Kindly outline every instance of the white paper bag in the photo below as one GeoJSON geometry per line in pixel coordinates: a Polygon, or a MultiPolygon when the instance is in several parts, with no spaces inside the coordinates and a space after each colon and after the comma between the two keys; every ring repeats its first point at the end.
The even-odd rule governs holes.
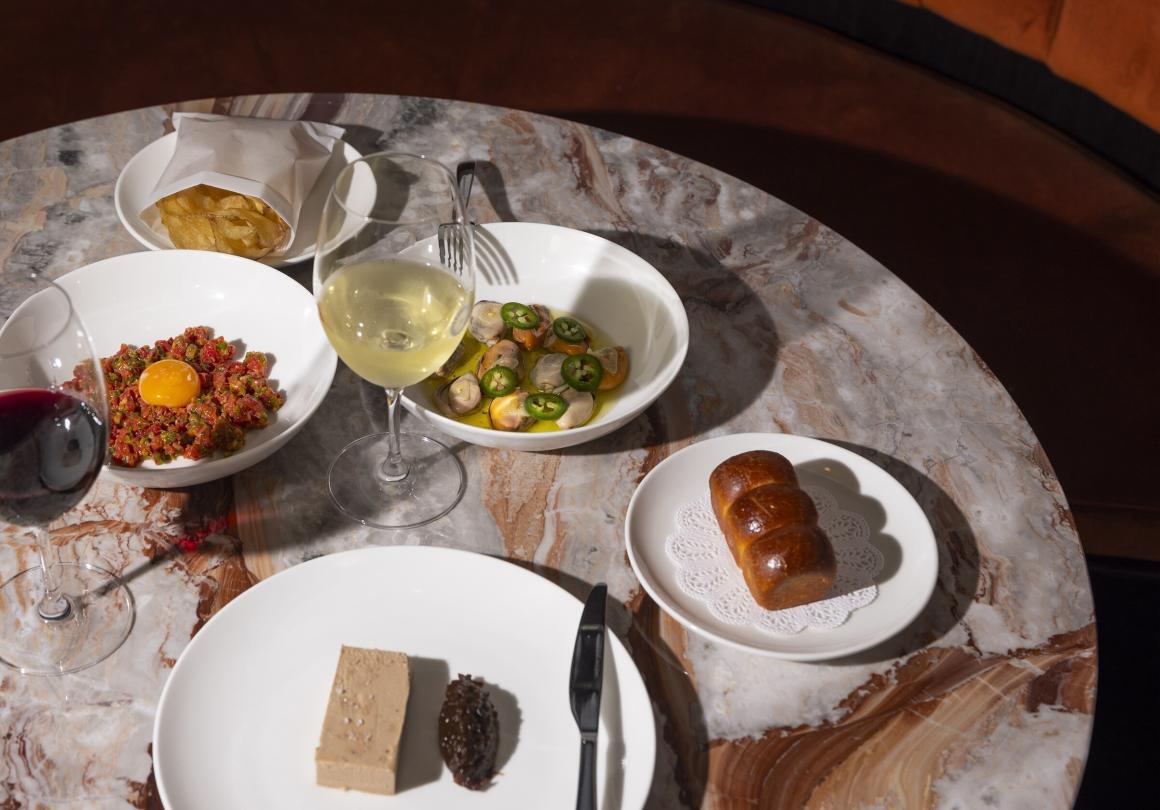
{"type": "Polygon", "coordinates": [[[154,203],[164,197],[200,183],[261,199],[283,218],[291,230],[283,245],[268,255],[277,256],[293,243],[302,204],[338,145],[343,128],[314,122],[224,116],[204,113],[175,113],[176,143],[173,156],[147,200],[148,206],[139,214],[159,235],[167,235],[154,203]]]}

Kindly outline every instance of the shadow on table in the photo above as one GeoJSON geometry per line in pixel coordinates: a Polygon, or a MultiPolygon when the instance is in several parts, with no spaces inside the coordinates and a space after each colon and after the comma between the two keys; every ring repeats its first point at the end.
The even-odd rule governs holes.
{"type": "Polygon", "coordinates": [[[390,150],[389,144],[383,144],[385,136],[383,130],[359,124],[338,123],[344,130],[342,140],[354,147],[364,156],[377,152],[390,150]]]}
{"type": "MultiPolygon", "coordinates": [[[[749,182],[809,214],[881,263],[909,286],[960,334],[973,351],[966,354],[1000,379],[1049,454],[1056,474],[1070,500],[1160,506],[1160,490],[1152,485],[1151,453],[1117,452],[1138,446],[1140,436],[1153,435],[1160,376],[1136,373],[1155,364],[1154,314],[1160,288],[1156,253],[1146,233],[1156,234],[1157,209],[1154,200],[1133,219],[1113,217],[1110,201],[1146,191],[1133,189],[1079,149],[1057,152],[1041,166],[1089,170],[1106,177],[1096,189],[1085,183],[1064,196],[1017,195],[1018,180],[995,184],[991,178],[1017,176],[1002,167],[1016,154],[1003,149],[981,149],[951,173],[893,148],[876,148],[870,143],[893,145],[890,119],[867,117],[858,122],[866,141],[838,125],[828,133],[704,118],[551,108],[544,111],[656,144],[749,182]],[[1107,219],[1094,216],[1080,227],[1071,212],[1081,206],[1109,206],[1107,219]],[[1084,385],[1059,386],[1083,368],[1084,385]],[[1085,330],[1075,330],[1076,318],[1083,318],[1085,330]]],[[[994,145],[1018,142],[1013,129],[1002,127],[979,135],[994,145]]]]}
{"type": "Polygon", "coordinates": [[[665,621],[671,622],[650,597],[642,594],[628,633],[629,646],[650,695],[664,714],[656,718],[657,758],[650,794],[656,806],[665,806],[663,798],[670,793],[673,782],[678,786],[680,806],[695,808],[702,806],[709,778],[709,740],[704,711],[691,677],[677,654],[661,635],[665,621]],[[663,752],[666,745],[676,757],[672,766],[662,764],[663,752]]]}
{"type": "MultiPolygon", "coordinates": [[[[506,187],[501,170],[493,162],[484,160],[474,160],[474,167],[475,178],[478,185],[486,195],[499,221],[504,222],[517,222],[518,218],[512,209],[506,187]]],[[[470,207],[470,199],[465,203],[470,207]]]]}
{"type": "MultiPolygon", "coordinates": [[[[290,526],[289,530],[264,536],[265,550],[285,549],[303,545],[314,539],[334,537],[363,527],[336,507],[329,494],[329,467],[348,443],[373,434],[386,434],[389,430],[388,407],[383,389],[357,376],[339,359],[333,387],[312,418],[288,447],[296,448],[292,470],[281,466],[287,457],[276,454],[260,463],[270,467],[258,477],[279,481],[279,519],[290,526]]],[[[424,422],[408,414],[400,403],[401,432],[429,436],[442,443],[462,467],[469,444],[437,433],[424,422]]],[[[425,466],[438,460],[430,457],[418,458],[411,456],[408,460],[410,469],[421,476],[425,466]]],[[[382,530],[397,539],[412,531],[424,532],[420,530],[382,530]]],[[[466,465],[465,473],[470,487],[473,465],[466,465]]]]}
{"type": "Polygon", "coordinates": [[[664,235],[594,230],[595,234],[624,247],[650,263],[664,275],[680,297],[689,320],[689,347],[683,368],[665,396],[668,404],[683,412],[685,419],[674,419],[668,407],[662,417],[664,434],[656,435],[655,413],[650,420],[654,441],[687,439],[730,421],[762,396],[774,376],[781,344],[771,313],[764,302],[735,271],[726,267],[708,251],[680,243],[664,235]]]}
{"type": "MultiPolygon", "coordinates": [[[[624,643],[644,680],[649,696],[653,702],[657,752],[649,795],[651,806],[671,794],[674,781],[680,793],[680,807],[701,807],[708,779],[708,740],[703,709],[692,681],[677,655],[662,637],[661,628],[666,616],[650,598],[644,595],[634,611],[613,599],[608,600],[606,624],[624,643]],[[676,761],[671,767],[664,751],[666,745],[674,752],[676,761]]],[[[525,561],[503,558],[509,562],[534,572],[557,584],[580,600],[585,600],[593,584],[554,568],[525,561]]],[[[620,781],[605,781],[601,807],[620,809],[620,781]]],[[[602,705],[602,719],[606,727],[617,729],[614,703],[602,705]]],[[[626,753],[610,740],[609,761],[615,761],[626,753]]]]}
{"type": "MultiPolygon", "coordinates": [[[[774,322],[765,304],[736,273],[720,264],[711,254],[662,236],[630,232],[591,230],[595,234],[626,248],[655,266],[672,285],[683,303],[689,322],[689,346],[683,367],[666,392],[641,415],[607,436],[559,451],[561,455],[587,456],[613,454],[694,437],[730,421],[757,400],[771,383],[778,360],[780,342],[774,322]]],[[[595,300],[606,291],[594,289],[591,294],[595,300]]],[[[580,302],[590,293],[583,291],[580,302]]]]}
{"type": "Polygon", "coordinates": [[[879,451],[848,442],[825,439],[865,458],[883,469],[898,481],[917,501],[932,528],[938,549],[938,574],[934,592],[920,615],[899,633],[867,650],[829,663],[834,664],[861,665],[891,660],[912,653],[935,643],[958,625],[975,596],[978,586],[980,563],[978,547],[967,519],[943,489],[929,477],[907,464],[879,451]]]}

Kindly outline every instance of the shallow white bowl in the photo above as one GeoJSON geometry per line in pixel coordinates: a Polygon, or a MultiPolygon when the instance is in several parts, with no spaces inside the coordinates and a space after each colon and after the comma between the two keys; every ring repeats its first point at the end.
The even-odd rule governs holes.
{"type": "Polygon", "coordinates": [[[403,398],[404,407],[442,432],[471,443],[496,448],[536,451],[553,450],[580,444],[612,432],[637,416],[663,393],[680,371],[688,349],[689,327],[683,304],[669,282],[651,265],[628,250],[598,236],[559,226],[531,223],[499,223],[476,227],[476,300],[513,301],[542,304],[592,324],[617,344],[628,348],[630,371],[615,400],[590,422],[576,429],[542,433],[517,433],[474,427],[443,416],[436,410],[426,384],[408,387],[403,398]]]}
{"type": "MultiPolygon", "coordinates": [[[[170,250],[175,248],[168,236],[153,230],[141,216],[147,200],[171,159],[176,147],[176,133],[170,133],[145,146],[129,160],[119,175],[114,187],[114,204],[119,219],[134,239],[151,250],[170,250]]],[[[260,263],[281,267],[312,258],[316,250],[317,229],[325,199],[339,173],[350,163],[360,158],[361,154],[350,144],[341,142],[303,202],[293,242],[281,254],[262,258],[260,263]]],[[[373,180],[368,173],[355,175],[352,193],[373,196],[373,180]]]]}
{"type": "Polygon", "coordinates": [[[265,429],[247,432],[244,448],[233,455],[197,460],[179,459],[160,466],[148,460],[136,469],[109,465],[109,474],[124,482],[145,487],[173,487],[197,484],[234,474],[264,459],[288,442],[314,413],[329,389],[338,360],[322,329],[312,295],[293,279],[254,261],[213,252],[174,250],[122,255],[84,266],[61,277],[57,283],[68,292],[101,357],[114,355],[123,343],[139,346],[180,334],[187,326],[211,326],[215,335],[243,344],[244,350],[261,351],[271,356],[270,379],[288,397],[265,429]]]}

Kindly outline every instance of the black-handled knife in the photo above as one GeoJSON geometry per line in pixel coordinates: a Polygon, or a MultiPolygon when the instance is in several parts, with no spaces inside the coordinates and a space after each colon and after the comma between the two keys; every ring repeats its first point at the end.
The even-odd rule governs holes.
{"type": "Polygon", "coordinates": [[[581,754],[577,810],[596,810],[596,744],[599,721],[603,668],[607,586],[600,582],[592,590],[586,599],[575,641],[570,677],[570,701],[572,711],[581,735],[581,754]]]}

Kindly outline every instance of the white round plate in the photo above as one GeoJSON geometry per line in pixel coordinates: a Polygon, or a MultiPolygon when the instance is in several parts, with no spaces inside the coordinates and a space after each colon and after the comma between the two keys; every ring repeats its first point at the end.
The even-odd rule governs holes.
{"type": "Polygon", "coordinates": [[[573,446],[610,433],[636,417],[665,391],[682,367],[688,348],[689,328],[682,301],[664,276],[636,254],[599,236],[559,226],[534,223],[496,223],[475,228],[476,266],[476,300],[514,301],[543,304],[554,312],[565,312],[595,326],[615,343],[628,349],[630,371],[615,400],[589,423],[570,430],[541,433],[506,432],[467,425],[444,416],[435,409],[426,383],[409,387],[402,398],[405,407],[444,433],[480,446],[541,452],[573,446]]]}
{"type": "Polygon", "coordinates": [[[627,553],[635,573],[650,596],[683,625],[722,644],[787,660],[810,661],[836,658],[872,647],[905,627],[919,615],[933,591],[937,579],[938,553],[933,531],[920,505],[896,479],[863,457],[825,441],[792,435],[753,433],[719,437],[696,443],[662,461],[643,479],[631,499],[626,520],[627,553]],[[748,626],[730,625],[716,618],[706,604],[684,593],[676,583],[676,565],[665,555],[665,541],[676,529],[675,519],[678,508],[709,492],[709,474],[719,463],[739,453],[762,449],[780,453],[793,463],[801,484],[821,486],[836,496],[840,508],[863,515],[871,529],[871,543],[883,553],[885,565],[875,601],[853,612],[845,623],[834,629],[809,628],[796,635],[773,636],[748,626]]]}
{"type": "Polygon", "coordinates": [[[244,258],[204,251],[171,250],[128,254],[86,265],[59,278],[56,282],[68,292],[101,358],[115,354],[123,343],[138,346],[178,335],[189,326],[206,326],[229,341],[240,341],[245,350],[261,351],[271,356],[269,375],[276,388],[286,393],[286,401],[263,430],[247,431],[244,449],[232,455],[195,460],[181,458],[160,466],[149,460],[134,469],[110,464],[107,473],[126,483],[148,487],[176,487],[201,483],[233,474],[268,457],[293,437],[320,405],[332,382],[338,360],[321,326],[312,294],[291,278],[244,258]]]}
{"type": "MultiPolygon", "coordinates": [[[[152,250],[168,250],[175,249],[168,236],[157,233],[140,217],[140,213],[146,206],[146,201],[172,157],[176,144],[176,133],[169,133],[144,147],[131,158],[121,171],[114,188],[114,201],[117,214],[123,225],[138,242],[152,250]]],[[[316,247],[317,230],[326,197],[338,174],[345,166],[361,157],[359,151],[346,142],[341,142],[341,150],[336,150],[305,199],[301,208],[293,242],[282,255],[260,259],[262,263],[279,268],[314,257],[316,247]]],[[[369,174],[355,176],[355,182],[366,182],[369,174]]],[[[366,193],[371,194],[373,189],[373,179],[366,193]]],[[[358,193],[358,189],[352,189],[352,194],[358,193]]]]}
{"type": "MultiPolygon", "coordinates": [[[[420,546],[365,548],[323,557],[296,566],[256,585],[231,602],[201,629],[181,655],[163,691],[154,726],[153,755],[159,793],[168,810],[286,810],[364,808],[426,809],[572,807],[576,800],[580,739],[568,702],[570,661],[582,605],[576,598],[536,574],[499,559],[464,551],[420,546]],[[314,759],[339,652],[343,644],[404,652],[412,657],[412,682],[398,770],[399,790],[393,798],[317,787],[314,759]],[[500,717],[499,773],[488,790],[475,792],[456,785],[437,754],[437,717],[447,680],[463,672],[484,679],[500,717]]],[[[650,698],[625,646],[608,633],[597,760],[600,807],[635,810],[644,806],[652,780],[656,745],[650,698]]]]}

